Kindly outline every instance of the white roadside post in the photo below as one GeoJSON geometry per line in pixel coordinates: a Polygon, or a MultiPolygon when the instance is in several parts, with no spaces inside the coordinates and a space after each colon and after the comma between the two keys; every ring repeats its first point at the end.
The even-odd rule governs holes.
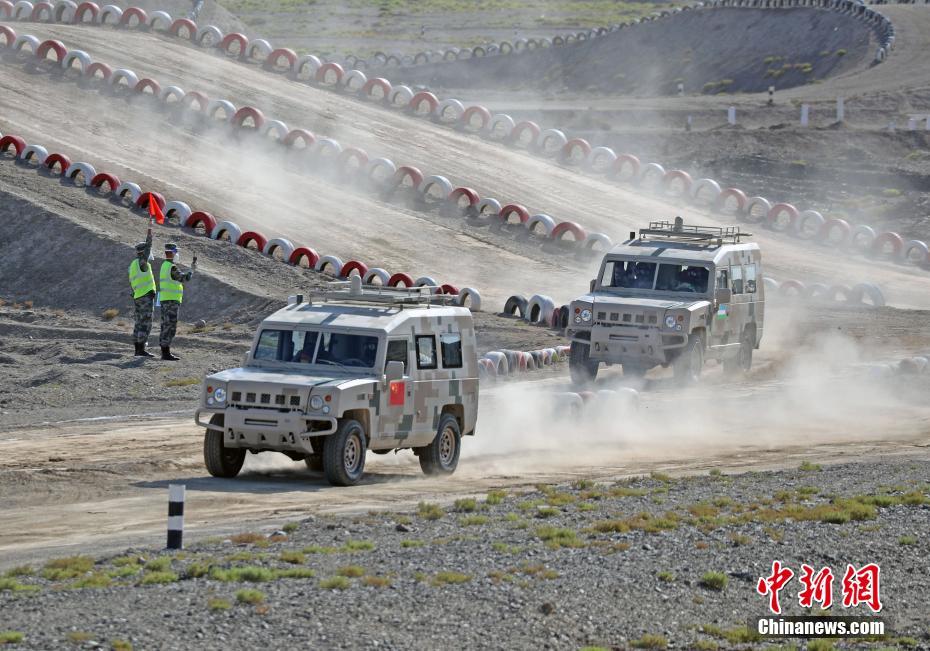
{"type": "Polygon", "coordinates": [[[179,550],[182,549],[183,529],[183,521],[185,494],[185,485],[181,485],[169,484],[168,526],[167,531],[167,548],[179,550]]]}
{"type": "Polygon", "coordinates": [[[728,124],[732,125],[736,125],[736,109],[733,105],[728,108],[728,114],[727,121],[728,119],[728,124]]]}
{"type": "Polygon", "coordinates": [[[845,117],[845,113],[844,98],[839,96],[836,101],[836,122],[843,122],[845,117]]]}
{"type": "Polygon", "coordinates": [[[684,84],[680,82],[677,85],[678,96],[684,96],[684,84]]]}
{"type": "Polygon", "coordinates": [[[771,84],[768,88],[768,105],[773,105],[774,103],[774,98],[775,86],[771,84]]]}
{"type": "Polygon", "coordinates": [[[809,105],[803,103],[801,106],[800,125],[803,127],[807,127],[809,123],[809,105]]]}
{"type": "Polygon", "coordinates": [[[917,122],[916,118],[909,118],[907,127],[909,131],[915,131],[917,128],[917,122]]]}

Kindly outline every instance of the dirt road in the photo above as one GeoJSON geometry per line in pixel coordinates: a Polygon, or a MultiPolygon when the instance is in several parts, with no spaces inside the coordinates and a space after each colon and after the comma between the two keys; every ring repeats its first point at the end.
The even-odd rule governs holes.
{"type": "MultiPolygon", "coordinates": [[[[162,543],[167,483],[187,485],[186,525],[194,538],[281,524],[306,514],[409,509],[422,500],[449,502],[458,496],[482,493],[491,488],[529,486],[536,483],[623,477],[657,471],[696,474],[712,468],[728,471],[796,466],[804,460],[826,462],[874,459],[886,455],[930,456],[930,407],[916,398],[930,380],[915,378],[905,383],[874,383],[847,368],[829,373],[812,370],[824,366],[824,358],[779,366],[784,380],[769,379],[776,361],[761,364],[749,383],[734,383],[711,371],[706,386],[682,393],[662,378],[651,381],[638,412],[606,404],[602,412],[591,409],[579,423],[553,412],[548,395],[567,386],[564,378],[485,391],[477,436],[465,441],[460,470],[448,480],[423,478],[412,454],[369,456],[366,481],[350,489],[329,487],[322,477],[274,452],[249,457],[243,474],[233,481],[207,477],[201,457],[202,432],[186,417],[149,415],[125,421],[94,420],[11,430],[0,435],[0,484],[4,493],[3,530],[0,534],[0,566],[16,564],[34,557],[162,543]]],[[[601,385],[608,388],[620,381],[613,375],[601,385]]]]}

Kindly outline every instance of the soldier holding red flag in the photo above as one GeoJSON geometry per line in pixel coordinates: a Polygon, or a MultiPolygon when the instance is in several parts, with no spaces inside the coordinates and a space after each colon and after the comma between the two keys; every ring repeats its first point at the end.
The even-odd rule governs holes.
{"type": "Polygon", "coordinates": [[[156,288],[153,270],[151,264],[154,259],[151,252],[153,240],[151,225],[148,230],[146,240],[135,245],[136,257],[129,266],[129,278],[134,304],[134,314],[135,320],[133,334],[135,348],[134,356],[155,357],[145,349],[151,329],[156,295],[156,288]]]}

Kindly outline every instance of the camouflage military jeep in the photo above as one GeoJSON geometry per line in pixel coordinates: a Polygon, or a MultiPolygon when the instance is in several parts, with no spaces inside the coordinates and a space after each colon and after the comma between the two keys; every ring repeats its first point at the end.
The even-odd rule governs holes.
{"type": "Polygon", "coordinates": [[[653,222],[626,242],[613,247],[603,258],[598,278],[591,281],[590,292],[571,302],[567,335],[571,338],[570,371],[574,382],[582,385],[595,380],[600,362],[622,365],[624,375],[640,376],[654,366],[672,366],[676,377],[687,383],[698,380],[706,357],[719,360],[729,373],[750,370],[753,351],[759,347],[764,329],[764,292],[761,253],[757,244],[740,241],[748,235],[735,227],[686,226],[679,217],[673,222],[653,222]]]}
{"type": "Polygon", "coordinates": [[[449,297],[431,295],[425,290],[395,290],[378,287],[363,287],[356,277],[353,283],[338,283],[339,288],[314,295],[306,303],[301,296],[291,297],[288,305],[265,319],[259,327],[243,366],[206,376],[195,422],[205,428],[204,455],[207,470],[215,477],[234,477],[240,472],[246,452],[278,451],[324,473],[333,485],[353,485],[362,478],[367,450],[383,455],[393,450],[412,449],[425,474],[451,474],[458,465],[462,435],[474,435],[478,403],[477,354],[472,316],[468,308],[453,306],[449,297]]]}

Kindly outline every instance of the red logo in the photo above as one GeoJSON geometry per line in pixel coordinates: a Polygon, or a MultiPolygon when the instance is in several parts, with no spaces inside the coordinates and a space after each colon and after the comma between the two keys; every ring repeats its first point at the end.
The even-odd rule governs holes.
{"type": "Polygon", "coordinates": [[[788,568],[782,568],[780,561],[775,560],[772,564],[772,574],[768,577],[760,578],[757,585],[757,591],[760,595],[764,595],[768,594],[770,598],[770,609],[775,614],[781,614],[781,609],[778,594],[791,579],[794,575],[794,572],[788,568]]]}
{"type": "Polygon", "coordinates": [[[823,567],[815,576],[813,567],[802,563],[799,579],[803,586],[798,596],[800,607],[811,608],[814,602],[819,603],[824,610],[830,608],[832,601],[833,572],[829,567],[823,567]]]}
{"type": "MultiPolygon", "coordinates": [[[[848,564],[842,580],[842,607],[851,608],[864,604],[877,614],[883,607],[880,598],[880,567],[874,563],[869,563],[857,570],[853,565],[848,564]]],[[[834,574],[830,567],[823,567],[815,573],[814,567],[802,563],[798,579],[802,587],[797,596],[799,605],[803,608],[812,608],[817,603],[824,611],[832,606],[834,574]]],[[[758,594],[769,597],[769,609],[776,615],[782,614],[779,600],[779,593],[791,580],[796,574],[789,568],[783,567],[780,561],[776,560],[772,562],[772,570],[769,576],[759,578],[756,589],[758,594]]]]}
{"type": "Polygon", "coordinates": [[[853,607],[864,603],[874,612],[878,612],[882,609],[879,594],[880,567],[874,563],[870,563],[857,570],[853,566],[848,564],[842,581],[843,607],[853,607]]]}

